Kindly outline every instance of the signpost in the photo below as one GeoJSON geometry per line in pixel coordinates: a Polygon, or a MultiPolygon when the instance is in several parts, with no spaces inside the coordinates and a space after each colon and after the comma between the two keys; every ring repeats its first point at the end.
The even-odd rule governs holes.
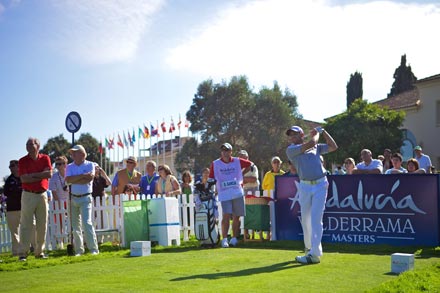
{"type": "MultiPolygon", "coordinates": [[[[68,132],[72,133],[72,142],[71,147],[73,147],[75,143],[74,142],[74,133],[75,133],[80,129],[81,125],[81,118],[79,114],[79,113],[72,111],[67,116],[65,122],[66,128],[68,132]]],[[[73,238],[72,221],[70,224],[70,242],[67,246],[67,254],[71,256],[75,255],[74,254],[73,243],[73,238]]],[[[69,218],[71,221],[71,193],[70,189],[71,185],[69,185],[69,218]]]]}
{"type": "Polygon", "coordinates": [[[68,132],[72,133],[72,148],[74,145],[74,133],[75,133],[80,129],[81,125],[81,121],[82,121],[80,116],[78,112],[72,111],[67,116],[65,122],[66,128],[68,131],[68,132]]]}

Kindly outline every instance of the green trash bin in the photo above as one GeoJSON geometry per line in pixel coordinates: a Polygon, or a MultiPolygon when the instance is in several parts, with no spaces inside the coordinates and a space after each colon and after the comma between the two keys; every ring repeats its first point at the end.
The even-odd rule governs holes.
{"type": "Polygon", "coordinates": [[[148,209],[148,200],[134,200],[132,201],[123,201],[124,219],[124,225],[125,247],[130,247],[130,243],[133,241],[149,241],[149,232],[148,209]]]}

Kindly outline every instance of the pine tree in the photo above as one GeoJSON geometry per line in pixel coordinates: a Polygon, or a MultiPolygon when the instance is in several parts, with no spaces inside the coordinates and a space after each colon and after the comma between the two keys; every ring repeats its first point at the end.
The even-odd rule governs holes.
{"type": "Polygon", "coordinates": [[[390,92],[387,97],[391,97],[406,91],[411,90],[415,88],[414,84],[417,80],[417,77],[413,73],[410,66],[406,66],[406,54],[401,57],[401,62],[399,67],[395,69],[394,76],[394,81],[390,92]]]}
{"type": "Polygon", "coordinates": [[[363,81],[362,74],[356,71],[355,73],[350,75],[350,79],[346,86],[347,92],[347,110],[353,102],[357,99],[362,99],[363,95],[363,81]]]}

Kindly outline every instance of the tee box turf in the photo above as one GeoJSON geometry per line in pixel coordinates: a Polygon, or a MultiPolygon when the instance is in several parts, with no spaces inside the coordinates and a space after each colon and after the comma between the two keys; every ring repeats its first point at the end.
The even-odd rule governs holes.
{"type": "Polygon", "coordinates": [[[149,241],[133,241],[131,242],[130,243],[130,256],[147,256],[151,255],[151,242],[149,241]]]}
{"type": "Polygon", "coordinates": [[[392,273],[394,273],[398,274],[408,270],[412,270],[414,267],[414,254],[396,253],[395,253],[391,255],[391,269],[392,273]]]}

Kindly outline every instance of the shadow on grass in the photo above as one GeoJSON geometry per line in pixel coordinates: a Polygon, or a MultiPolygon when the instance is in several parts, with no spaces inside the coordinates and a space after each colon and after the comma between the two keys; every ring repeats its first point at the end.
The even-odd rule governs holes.
{"type": "MultiPolygon", "coordinates": [[[[440,247],[412,246],[394,246],[382,244],[352,244],[330,243],[322,243],[323,247],[324,253],[342,253],[367,255],[389,255],[396,252],[403,253],[411,253],[420,258],[440,257],[440,247]]],[[[302,251],[304,250],[304,245],[302,241],[295,241],[281,240],[283,241],[249,242],[240,243],[239,247],[251,249],[284,249],[302,251]]]]}
{"type": "Polygon", "coordinates": [[[239,277],[257,274],[264,273],[270,273],[287,269],[299,267],[304,266],[292,261],[288,262],[284,262],[262,267],[251,268],[237,271],[215,273],[194,275],[185,277],[181,277],[169,280],[172,281],[182,281],[194,279],[207,279],[211,280],[218,279],[234,277],[239,277]]]}
{"type": "MultiPolygon", "coordinates": [[[[403,253],[410,253],[419,258],[425,258],[440,257],[440,247],[412,246],[394,246],[382,244],[352,244],[330,243],[322,243],[323,247],[324,253],[341,253],[367,255],[389,255],[396,252],[403,253]]],[[[250,249],[274,249],[291,250],[300,252],[304,251],[304,246],[303,241],[295,240],[281,240],[277,241],[261,241],[244,242],[240,241],[239,247],[230,249],[239,249],[243,248],[250,249]]],[[[197,240],[191,239],[190,241],[182,242],[181,246],[174,246],[168,247],[156,246],[152,248],[152,253],[178,253],[188,251],[212,249],[213,248],[202,248],[197,240]]],[[[220,247],[218,246],[213,249],[217,249],[220,247]]]]}

